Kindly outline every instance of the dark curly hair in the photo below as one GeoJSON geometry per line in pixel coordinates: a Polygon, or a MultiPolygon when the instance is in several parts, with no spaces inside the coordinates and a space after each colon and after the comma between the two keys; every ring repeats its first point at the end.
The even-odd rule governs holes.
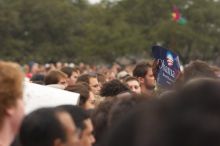
{"type": "Polygon", "coordinates": [[[102,87],[100,95],[105,97],[116,96],[121,93],[126,92],[130,92],[130,89],[124,84],[118,80],[116,79],[113,80],[108,82],[102,85],[104,86],[102,87]]]}

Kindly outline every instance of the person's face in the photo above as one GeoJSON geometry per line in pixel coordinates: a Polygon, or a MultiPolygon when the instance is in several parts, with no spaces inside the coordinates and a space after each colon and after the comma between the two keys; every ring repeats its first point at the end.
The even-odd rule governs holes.
{"type": "Polygon", "coordinates": [[[93,92],[90,91],[89,94],[89,98],[86,102],[84,108],[88,110],[89,109],[94,109],[95,107],[96,100],[95,99],[93,92]]]}
{"type": "Polygon", "coordinates": [[[79,73],[77,72],[72,72],[72,74],[70,78],[70,82],[69,85],[75,85],[76,82],[79,76],[79,73]]]}
{"type": "Polygon", "coordinates": [[[31,72],[34,74],[38,72],[39,70],[39,64],[35,63],[34,63],[32,67],[31,72]]]}
{"type": "Polygon", "coordinates": [[[154,89],[156,84],[156,83],[153,73],[152,68],[149,68],[147,74],[145,75],[144,82],[146,88],[149,89],[154,89]]]}
{"type": "Polygon", "coordinates": [[[139,82],[135,80],[130,80],[132,81],[128,81],[127,84],[131,91],[136,92],[134,93],[140,94],[141,92],[141,90],[139,82]]]}
{"type": "Polygon", "coordinates": [[[116,78],[115,76],[117,75],[113,72],[111,72],[107,74],[107,81],[110,81],[116,78]]]}
{"type": "Polygon", "coordinates": [[[99,95],[100,91],[100,86],[96,77],[91,77],[89,80],[89,85],[92,91],[95,95],[99,95]]]}
{"type": "Polygon", "coordinates": [[[58,117],[66,133],[66,141],[61,145],[64,146],[78,146],[79,140],[77,129],[70,115],[66,112],[62,112],[58,114],[58,117]]]}
{"type": "Polygon", "coordinates": [[[62,67],[62,63],[61,62],[57,62],[56,64],[56,68],[60,70],[62,67]]]}
{"type": "Polygon", "coordinates": [[[67,80],[67,78],[61,78],[58,83],[59,84],[64,86],[65,87],[69,86],[68,85],[67,80]]]}
{"type": "Polygon", "coordinates": [[[92,133],[93,131],[93,127],[92,123],[90,119],[88,119],[84,121],[85,127],[85,128],[81,133],[80,142],[80,146],[92,146],[92,145],[95,141],[95,139],[92,133]]]}

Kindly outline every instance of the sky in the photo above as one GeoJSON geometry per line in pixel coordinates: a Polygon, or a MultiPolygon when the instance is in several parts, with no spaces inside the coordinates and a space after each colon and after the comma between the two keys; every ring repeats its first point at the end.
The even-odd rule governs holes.
{"type": "Polygon", "coordinates": [[[89,0],[91,4],[92,2],[92,4],[100,2],[100,0],[89,0]]]}

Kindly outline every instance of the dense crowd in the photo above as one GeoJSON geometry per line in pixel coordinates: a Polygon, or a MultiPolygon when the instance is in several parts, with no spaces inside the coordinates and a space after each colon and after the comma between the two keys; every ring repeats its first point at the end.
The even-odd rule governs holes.
{"type": "Polygon", "coordinates": [[[157,73],[157,64],[150,61],[141,62],[136,64],[123,66],[115,63],[111,67],[103,66],[92,66],[81,63],[79,65],[57,62],[57,63],[41,65],[37,63],[32,62],[27,65],[20,66],[16,63],[0,61],[0,146],[103,146],[197,146],[220,145],[220,69],[203,61],[195,60],[183,66],[181,73],[172,87],[162,87],[158,85],[156,81],[157,73]],[[29,82],[80,94],[78,105],[62,105],[55,107],[47,107],[38,109],[24,116],[23,89],[23,82],[29,82]]]}

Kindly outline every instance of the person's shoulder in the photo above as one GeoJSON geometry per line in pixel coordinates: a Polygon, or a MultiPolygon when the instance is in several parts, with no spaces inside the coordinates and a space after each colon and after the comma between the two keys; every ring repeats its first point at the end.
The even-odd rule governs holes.
{"type": "Polygon", "coordinates": [[[56,84],[51,84],[46,86],[49,87],[60,89],[63,89],[64,91],[65,87],[64,85],[56,84]]]}

